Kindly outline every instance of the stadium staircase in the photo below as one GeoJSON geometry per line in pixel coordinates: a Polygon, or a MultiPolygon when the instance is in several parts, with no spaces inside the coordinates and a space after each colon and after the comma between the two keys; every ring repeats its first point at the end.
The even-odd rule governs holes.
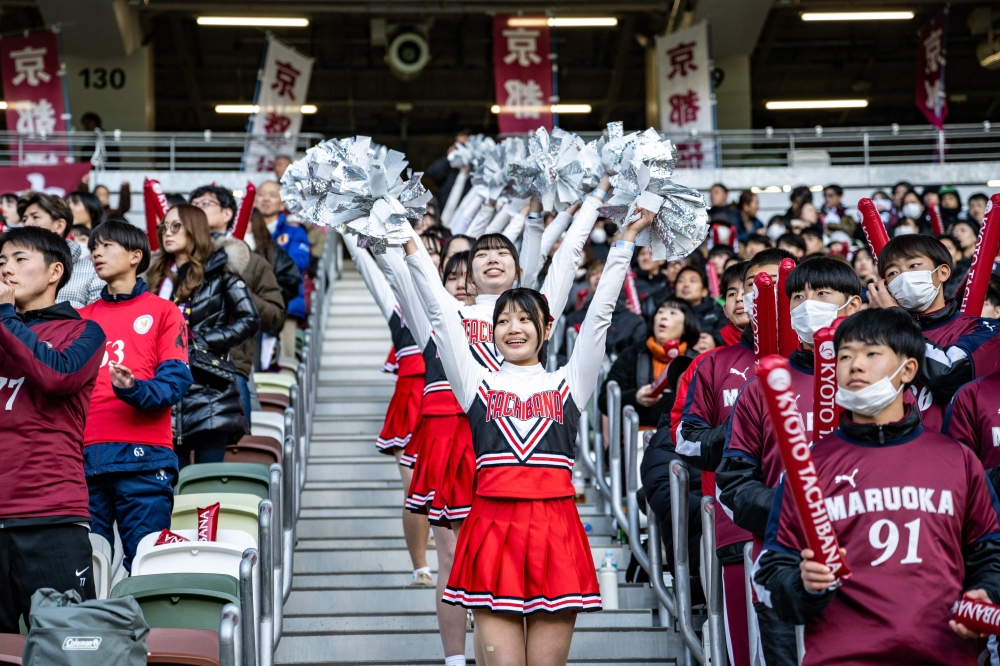
{"type": "MultiPolygon", "coordinates": [[[[376,453],[374,444],[393,390],[393,377],[380,371],[391,344],[388,327],[352,263],[346,261],[341,278],[332,286],[332,299],[322,352],[314,424],[295,550],[293,588],[284,609],[284,631],[274,659],[277,664],[374,664],[387,665],[442,664],[444,659],[434,609],[435,589],[406,587],[411,579],[411,564],[405,547],[400,516],[404,496],[394,458],[376,453]]],[[[684,662],[678,634],[658,626],[655,599],[648,585],[620,585],[620,610],[579,615],[570,655],[570,664],[660,664],[684,662]]],[[[629,553],[612,538],[612,518],[596,515],[593,504],[580,505],[581,518],[588,527],[595,561],[602,560],[605,548],[612,548],[623,570],[629,553]]],[[[436,577],[436,553],[429,547],[428,561],[436,577]]],[[[468,631],[467,656],[473,664],[472,631],[468,631]]]]}

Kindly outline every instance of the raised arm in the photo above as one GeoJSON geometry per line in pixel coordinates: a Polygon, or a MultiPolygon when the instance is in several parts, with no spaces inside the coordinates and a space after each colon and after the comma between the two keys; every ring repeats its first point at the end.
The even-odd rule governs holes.
{"type": "Polygon", "coordinates": [[[650,225],[654,216],[654,212],[642,211],[642,218],[628,225],[625,230],[624,240],[610,250],[606,265],[580,331],[575,347],[566,367],[566,375],[574,399],[580,410],[584,409],[598,382],[601,364],[604,356],[606,335],[633,253],[637,234],[650,225]]]}
{"type": "Polygon", "coordinates": [[[536,289],[537,276],[541,269],[544,260],[540,250],[541,242],[544,231],[544,222],[541,213],[541,205],[537,200],[532,199],[528,216],[525,220],[524,235],[520,251],[520,256],[523,273],[521,280],[521,286],[536,289]]]}
{"type": "Polygon", "coordinates": [[[541,240],[540,253],[544,261],[544,257],[548,256],[558,239],[568,228],[575,215],[579,210],[582,202],[576,204],[557,214],[555,218],[545,228],[541,240]]]}
{"type": "Polygon", "coordinates": [[[403,313],[406,323],[418,345],[424,350],[432,334],[432,330],[430,324],[418,295],[410,272],[405,263],[405,254],[400,248],[388,248],[386,252],[376,256],[376,261],[385,273],[396,299],[403,313]]]}
{"type": "Polygon", "coordinates": [[[495,213],[495,207],[497,202],[491,200],[485,203],[479,210],[466,229],[462,231],[452,228],[453,233],[463,233],[471,237],[476,238],[484,233],[488,225],[493,218],[495,213]]]}
{"type": "Polygon", "coordinates": [[[455,299],[442,285],[432,261],[420,248],[422,244],[411,239],[404,247],[407,253],[406,261],[414,280],[419,297],[422,302],[435,333],[435,344],[453,392],[462,408],[466,410],[471,406],[483,377],[488,371],[477,363],[471,352],[461,319],[454,310],[455,299]]]}
{"type": "Polygon", "coordinates": [[[457,175],[449,194],[449,196],[441,213],[441,221],[443,225],[448,226],[458,207],[460,201],[463,199],[465,186],[468,180],[472,168],[467,166],[462,168],[457,175]]]}
{"type": "Polygon", "coordinates": [[[347,248],[366,286],[375,300],[387,322],[391,319],[396,303],[396,298],[387,279],[367,250],[357,248],[353,239],[342,237],[343,243],[347,248]]]}
{"type": "Polygon", "coordinates": [[[512,217],[510,221],[501,233],[513,243],[515,243],[524,230],[527,214],[523,211],[512,217]]]}
{"type": "Polygon", "coordinates": [[[501,233],[507,226],[512,218],[520,209],[526,205],[527,201],[520,199],[513,199],[497,212],[486,228],[484,233],[501,233]]]}

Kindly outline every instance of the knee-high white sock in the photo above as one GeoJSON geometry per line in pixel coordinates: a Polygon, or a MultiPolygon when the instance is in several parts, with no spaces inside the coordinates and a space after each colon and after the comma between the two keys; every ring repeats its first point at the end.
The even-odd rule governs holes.
{"type": "Polygon", "coordinates": [[[445,666],[466,666],[466,657],[463,655],[453,655],[445,658],[445,666]]]}

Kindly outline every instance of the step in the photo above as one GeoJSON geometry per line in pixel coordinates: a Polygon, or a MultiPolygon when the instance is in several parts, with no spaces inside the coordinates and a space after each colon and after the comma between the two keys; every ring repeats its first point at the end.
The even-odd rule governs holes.
{"type": "MultiPolygon", "coordinates": [[[[401,517],[398,513],[387,517],[364,516],[352,517],[343,515],[326,517],[321,519],[301,517],[297,525],[296,532],[300,539],[376,537],[402,537],[401,517]]],[[[610,531],[602,533],[593,528],[588,534],[594,543],[593,539],[598,536],[610,539],[610,531]]]]}
{"type": "Polygon", "coordinates": [[[321,368],[339,369],[352,368],[367,370],[374,368],[381,368],[386,359],[389,349],[386,348],[380,352],[358,353],[323,354],[320,361],[321,368]]]}
{"type": "Polygon", "coordinates": [[[378,400],[388,404],[395,390],[395,382],[390,380],[389,382],[372,385],[353,385],[340,382],[317,385],[317,407],[329,404],[346,404],[353,401],[361,401],[378,400]]]}
{"type": "MultiPolygon", "coordinates": [[[[360,614],[353,616],[290,616],[286,613],[283,628],[283,636],[326,633],[370,632],[391,631],[436,631],[438,626],[437,618],[435,612],[426,612],[397,615],[375,614],[360,614]]],[[[576,628],[605,628],[654,627],[652,612],[648,610],[616,610],[587,613],[581,613],[576,616],[576,628]]]]}
{"type": "Polygon", "coordinates": [[[345,304],[374,304],[374,299],[362,282],[360,289],[352,288],[345,288],[335,289],[331,298],[332,305],[345,304]]]}
{"type": "Polygon", "coordinates": [[[389,340],[391,343],[391,338],[387,323],[383,320],[379,326],[365,327],[354,325],[347,327],[340,327],[329,329],[325,332],[324,341],[359,340],[389,340]]]}
{"type": "Polygon", "coordinates": [[[315,410],[315,418],[335,416],[340,417],[353,417],[364,418],[377,417],[385,419],[388,407],[388,401],[359,401],[348,402],[317,402],[315,410]]]}
{"type": "Polygon", "coordinates": [[[359,463],[347,465],[343,464],[322,464],[311,461],[306,470],[306,476],[307,482],[314,481],[382,480],[399,482],[400,477],[397,467],[393,460],[386,457],[385,461],[363,464],[359,463]]]}
{"type": "Polygon", "coordinates": [[[340,507],[350,507],[363,510],[370,507],[377,508],[386,508],[391,507],[401,511],[405,497],[401,487],[394,488],[372,489],[304,489],[302,495],[302,503],[303,511],[307,508],[317,508],[336,509],[340,507]]]}
{"type": "MultiPolygon", "coordinates": [[[[323,547],[323,540],[299,539],[295,551],[295,572],[299,571],[301,557],[302,573],[372,572],[389,571],[399,572],[412,571],[412,564],[408,553],[404,547],[388,548],[368,552],[332,547],[323,547]],[[328,558],[328,562],[320,564],[324,558],[328,558]],[[336,560],[337,566],[333,564],[336,560]]],[[[605,549],[611,549],[615,556],[616,562],[622,562],[622,546],[591,546],[591,552],[595,562],[601,561],[605,549]]]]}
{"type": "Polygon", "coordinates": [[[355,328],[364,329],[369,329],[381,328],[388,336],[388,324],[380,312],[374,312],[369,314],[359,315],[350,315],[347,319],[351,322],[349,326],[345,325],[345,320],[344,315],[338,314],[334,314],[332,310],[327,320],[327,334],[334,330],[349,331],[355,328]]]}
{"type": "Polygon", "coordinates": [[[322,353],[324,356],[330,354],[353,354],[358,353],[387,355],[392,345],[391,338],[388,342],[384,339],[358,338],[349,340],[324,340],[322,347],[322,353]]]}
{"type": "Polygon", "coordinates": [[[360,304],[337,304],[331,305],[329,313],[331,318],[339,319],[349,317],[380,317],[385,324],[381,311],[374,302],[360,304]]]}
{"type": "MultiPolygon", "coordinates": [[[[327,457],[364,455],[378,451],[375,444],[376,437],[360,436],[350,436],[351,438],[332,441],[320,436],[314,436],[311,441],[310,448],[310,457],[327,457]]],[[[391,459],[394,458],[386,454],[379,454],[391,459]]]]}
{"type": "Polygon", "coordinates": [[[355,436],[366,435],[371,436],[373,442],[380,433],[384,423],[384,417],[380,418],[372,418],[361,420],[353,420],[341,419],[337,420],[327,419],[313,419],[313,433],[320,435],[351,435],[355,436]]]}
{"type": "Polygon", "coordinates": [[[335,367],[319,370],[319,385],[336,383],[353,386],[360,385],[387,385],[394,386],[395,380],[393,375],[380,371],[385,359],[384,355],[376,365],[372,365],[363,369],[335,367]]]}
{"type": "MultiPolygon", "coordinates": [[[[326,538],[322,537],[308,538],[300,536],[296,545],[296,551],[319,550],[361,550],[406,549],[406,543],[400,532],[397,536],[352,536],[336,538],[326,538]]],[[[597,535],[587,535],[595,562],[602,561],[604,554],[604,550],[609,548],[614,549],[620,545],[613,542],[611,536],[597,535]]]]}

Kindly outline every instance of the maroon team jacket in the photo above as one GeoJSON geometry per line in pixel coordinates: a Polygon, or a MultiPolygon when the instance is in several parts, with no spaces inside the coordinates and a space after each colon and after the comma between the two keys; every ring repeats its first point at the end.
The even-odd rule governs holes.
{"type": "Polygon", "coordinates": [[[85,521],[90,519],[88,494],[83,465],[83,434],[92,392],[105,350],[105,334],[96,322],[83,320],[66,301],[47,308],[18,315],[12,305],[0,304],[0,432],[0,528],[85,521]]]}

